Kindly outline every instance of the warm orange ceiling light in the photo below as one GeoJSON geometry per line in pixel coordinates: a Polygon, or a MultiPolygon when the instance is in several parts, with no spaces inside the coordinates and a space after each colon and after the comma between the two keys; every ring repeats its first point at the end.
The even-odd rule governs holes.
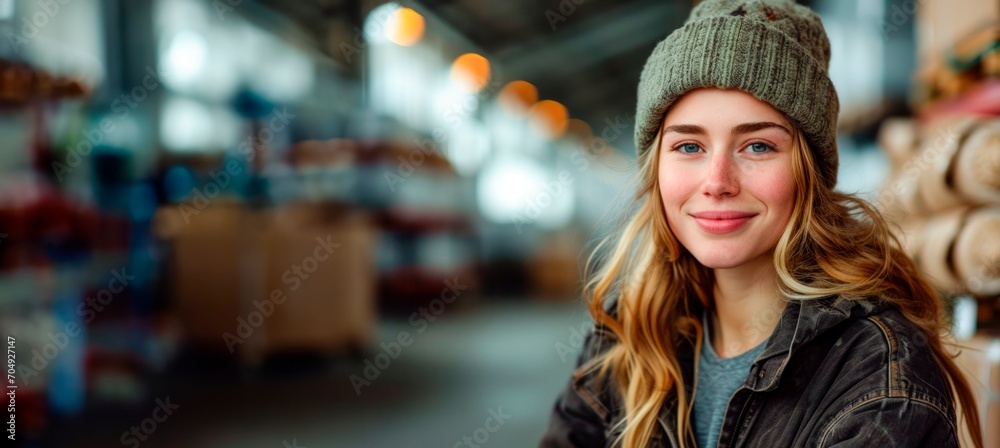
{"type": "Polygon", "coordinates": [[[452,81],[464,89],[474,93],[483,89],[488,83],[490,76],[490,65],[488,60],[484,57],[475,53],[466,53],[457,58],[452,66],[450,74],[452,81]]]}
{"type": "Polygon", "coordinates": [[[533,128],[545,138],[555,139],[563,135],[567,130],[569,122],[569,116],[567,108],[557,101],[549,100],[544,100],[537,103],[531,107],[529,114],[533,128]]]}
{"type": "Polygon", "coordinates": [[[511,116],[517,118],[523,117],[531,106],[538,100],[538,93],[536,87],[530,83],[522,80],[509,82],[499,93],[499,103],[503,110],[511,116]]]}
{"type": "Polygon", "coordinates": [[[411,46],[419,42],[424,33],[425,27],[425,22],[423,17],[417,12],[410,8],[400,8],[393,12],[389,19],[386,34],[386,38],[390,41],[401,46],[411,46]]]}

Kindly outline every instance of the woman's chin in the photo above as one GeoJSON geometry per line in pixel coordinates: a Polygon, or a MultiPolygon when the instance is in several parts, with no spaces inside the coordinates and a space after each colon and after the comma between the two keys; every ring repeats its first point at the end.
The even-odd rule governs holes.
{"type": "Polygon", "coordinates": [[[696,257],[701,264],[710,269],[729,269],[738,267],[745,263],[745,260],[741,259],[735,259],[731,257],[712,257],[700,258],[696,257]]]}
{"type": "Polygon", "coordinates": [[[709,269],[727,269],[736,268],[756,259],[749,254],[743,252],[732,248],[720,248],[717,250],[703,250],[691,253],[697,261],[709,269]]]}

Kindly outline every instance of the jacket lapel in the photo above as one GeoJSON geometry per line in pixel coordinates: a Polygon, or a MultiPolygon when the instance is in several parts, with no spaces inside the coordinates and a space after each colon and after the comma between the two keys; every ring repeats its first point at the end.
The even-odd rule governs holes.
{"type": "Polygon", "coordinates": [[[776,327],[763,351],[754,362],[748,378],[748,386],[756,392],[769,391],[776,388],[791,356],[802,346],[834,327],[847,320],[859,318],[878,313],[888,306],[885,302],[876,298],[867,298],[840,296],[830,296],[825,298],[804,300],[790,300],[784,310],[776,327]]]}
{"type": "MultiPolygon", "coordinates": [[[[824,298],[805,300],[789,300],[764,350],[755,361],[751,369],[746,386],[756,392],[770,391],[776,388],[791,354],[796,352],[799,347],[846,320],[876,314],[889,306],[881,300],[870,298],[832,296],[824,298]]],[[[616,408],[621,399],[610,377],[598,383],[595,372],[578,371],[574,383],[578,392],[604,419],[617,418],[616,408]]],[[[677,414],[677,393],[670,393],[660,409],[657,418],[665,440],[674,447],[679,446],[676,428],[677,414]]],[[[677,347],[678,359],[684,380],[684,386],[689,400],[692,395],[694,374],[694,342],[686,339],[677,347]]],[[[600,333],[598,344],[612,344],[618,342],[611,331],[599,325],[594,330],[600,333]]],[[[691,313],[703,313],[703,308],[698,302],[692,306],[691,313]]]]}

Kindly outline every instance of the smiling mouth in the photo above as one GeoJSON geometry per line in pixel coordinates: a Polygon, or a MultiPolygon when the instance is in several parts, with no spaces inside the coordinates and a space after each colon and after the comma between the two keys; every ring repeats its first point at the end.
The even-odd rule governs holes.
{"type": "Polygon", "coordinates": [[[699,227],[708,233],[719,234],[723,234],[733,232],[742,229],[752,219],[757,215],[745,214],[733,214],[712,216],[711,214],[701,214],[697,215],[692,215],[699,227]]]}

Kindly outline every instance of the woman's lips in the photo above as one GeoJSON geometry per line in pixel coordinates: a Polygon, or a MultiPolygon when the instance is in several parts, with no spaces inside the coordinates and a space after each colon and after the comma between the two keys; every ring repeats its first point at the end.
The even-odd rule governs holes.
{"type": "Polygon", "coordinates": [[[756,215],[735,213],[703,213],[693,215],[696,222],[701,228],[707,232],[715,234],[721,234],[733,232],[742,228],[756,215]]]}

